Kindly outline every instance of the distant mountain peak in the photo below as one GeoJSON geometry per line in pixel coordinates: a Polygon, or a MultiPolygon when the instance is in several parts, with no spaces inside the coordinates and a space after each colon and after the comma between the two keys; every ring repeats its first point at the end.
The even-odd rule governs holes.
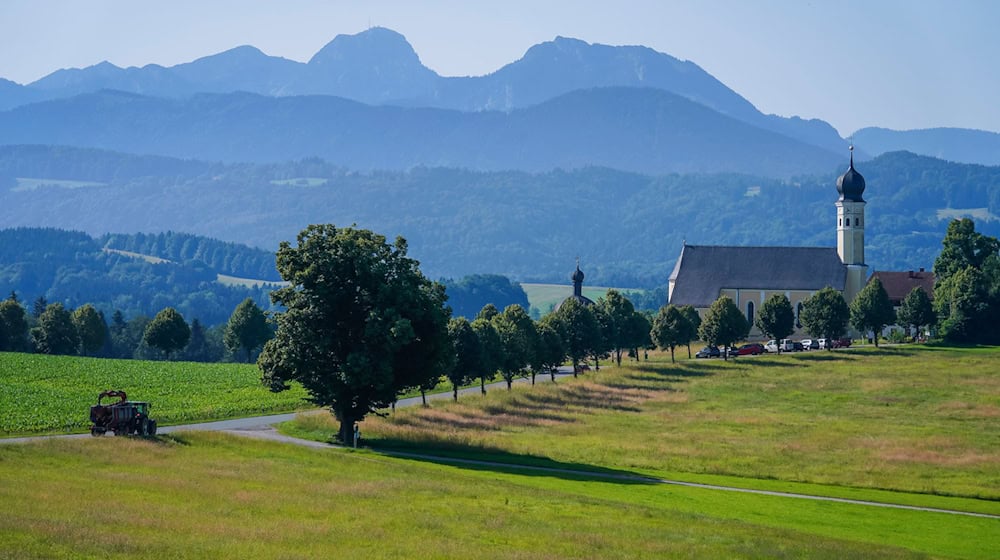
{"type": "Polygon", "coordinates": [[[353,35],[339,34],[315,54],[309,61],[310,65],[338,64],[347,61],[354,63],[370,63],[388,61],[404,62],[422,66],[417,54],[411,45],[402,34],[387,28],[379,27],[374,27],[353,35]]]}

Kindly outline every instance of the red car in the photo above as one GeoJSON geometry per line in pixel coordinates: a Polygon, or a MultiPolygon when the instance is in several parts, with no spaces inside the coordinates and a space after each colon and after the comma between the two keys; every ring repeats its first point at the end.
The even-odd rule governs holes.
{"type": "Polygon", "coordinates": [[[832,341],[831,348],[845,348],[851,346],[851,338],[846,338],[833,339],[832,341]]]}
{"type": "Polygon", "coordinates": [[[757,355],[761,354],[766,353],[766,350],[762,344],[758,343],[750,343],[741,346],[738,348],[737,355],[741,356],[746,355],[757,355]]]}

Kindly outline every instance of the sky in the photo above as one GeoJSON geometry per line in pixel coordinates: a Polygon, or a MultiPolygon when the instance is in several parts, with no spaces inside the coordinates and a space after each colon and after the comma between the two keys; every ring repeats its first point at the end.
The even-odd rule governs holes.
{"type": "Polygon", "coordinates": [[[354,34],[373,26],[388,27],[406,36],[426,66],[445,76],[483,75],[521,57],[530,46],[560,36],[613,45],[643,45],[697,64],[766,113],[827,120],[845,137],[861,127],[878,126],[900,130],[947,126],[1000,131],[1000,0],[505,0],[168,0],[0,0],[0,77],[26,84],[61,68],[84,67],[106,60],[123,67],[153,63],[169,66],[249,43],[270,55],[305,61],[338,34],[354,34]]]}

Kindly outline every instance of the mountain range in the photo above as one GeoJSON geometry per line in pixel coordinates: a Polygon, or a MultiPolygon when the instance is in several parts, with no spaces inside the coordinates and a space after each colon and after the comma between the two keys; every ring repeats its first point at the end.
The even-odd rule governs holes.
{"type": "MultiPolygon", "coordinates": [[[[123,69],[105,61],[85,69],[61,69],[25,86],[0,78],[0,112],[43,101],[60,100],[111,90],[176,101],[189,101],[200,94],[253,93],[263,97],[334,96],[370,106],[442,109],[448,112],[427,114],[431,120],[440,115],[444,129],[456,118],[452,112],[507,114],[547,103],[577,91],[599,88],[643,88],[668,92],[757,129],[789,138],[784,149],[770,154],[778,160],[842,160],[846,143],[828,123],[818,119],[788,118],[760,113],[753,104],[693,63],[641,46],[608,46],[562,37],[530,47],[522,58],[484,76],[444,77],[425,66],[404,36],[392,30],[376,27],[354,35],[338,35],[305,63],[268,55],[254,47],[245,45],[175,66],[148,65],[123,69]],[[815,147],[830,153],[823,158],[818,157],[815,147]]],[[[858,159],[900,149],[970,163],[995,164],[1000,160],[997,135],[951,128],[900,132],[866,128],[855,134],[858,159]]],[[[486,146],[473,155],[439,151],[415,157],[419,165],[449,164],[490,170],[497,164],[521,168],[517,162],[494,161],[486,146]]],[[[712,156],[695,163],[668,154],[659,157],[674,160],[669,164],[632,168],[624,161],[606,159],[592,163],[643,172],[681,170],[727,171],[735,168],[750,173],[761,173],[760,168],[706,167],[712,156]]],[[[668,135],[683,140],[690,133],[694,151],[711,150],[713,145],[699,145],[700,121],[670,122],[668,135]]],[[[85,96],[71,103],[76,111],[95,113],[94,121],[104,116],[99,98],[85,96]]],[[[624,99],[592,109],[594,119],[608,123],[628,100],[624,99]]],[[[755,134],[713,126],[717,138],[737,137],[748,146],[759,143],[755,134]]],[[[538,161],[543,168],[573,165],[564,158],[538,161]]],[[[753,160],[758,154],[727,152],[720,158],[753,160]]],[[[656,114],[635,112],[638,119],[664,121],[656,114]]],[[[816,173],[824,169],[802,163],[794,167],[816,173]]],[[[85,144],[74,138],[75,144],[118,149],[113,144],[85,144]]],[[[386,114],[370,110],[367,115],[376,115],[375,129],[386,114]]],[[[364,125],[365,115],[353,115],[350,119],[364,125]]],[[[160,129],[170,129],[173,122],[154,123],[160,129]]],[[[55,104],[46,107],[58,112],[64,105],[55,104]]],[[[400,157],[404,166],[416,156],[400,157]]],[[[5,140],[14,143],[26,140],[23,136],[5,140]]],[[[233,153],[233,157],[246,158],[253,154],[233,153]]],[[[181,155],[181,151],[166,149],[163,153],[181,155]]],[[[582,128],[589,120],[576,116],[582,128]]],[[[789,171],[771,165],[776,174],[789,171]]],[[[328,153],[304,154],[300,149],[293,157],[328,153]]],[[[210,153],[198,153],[198,157],[216,157],[210,153]]],[[[224,148],[218,157],[229,157],[224,148]]],[[[481,133],[492,134],[487,126],[481,133]]],[[[378,160],[373,155],[361,159],[378,160]]]]}

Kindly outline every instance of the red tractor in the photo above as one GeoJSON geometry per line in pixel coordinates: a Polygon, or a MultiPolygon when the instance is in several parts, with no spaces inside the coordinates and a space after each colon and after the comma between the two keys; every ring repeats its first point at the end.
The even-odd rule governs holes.
{"type": "Polygon", "coordinates": [[[125,391],[106,391],[99,394],[97,404],[90,407],[90,419],[92,423],[91,432],[92,436],[101,436],[112,430],[116,436],[133,434],[145,436],[153,436],[156,432],[156,421],[149,418],[150,404],[146,402],[128,401],[125,391]],[[118,398],[118,401],[107,404],[101,402],[106,398],[118,398]]]}

